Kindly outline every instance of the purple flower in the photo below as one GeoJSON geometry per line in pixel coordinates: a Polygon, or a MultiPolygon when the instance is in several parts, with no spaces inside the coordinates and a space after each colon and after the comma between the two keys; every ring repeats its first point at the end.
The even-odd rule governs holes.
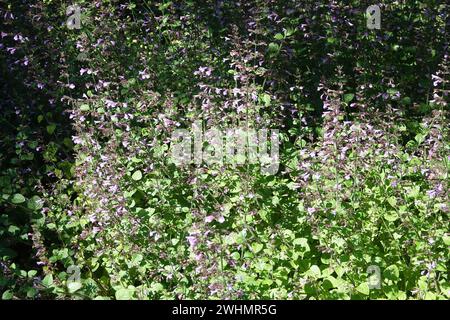
{"type": "Polygon", "coordinates": [[[17,41],[23,42],[23,37],[19,34],[18,34],[14,36],[14,40],[17,41]]]}
{"type": "Polygon", "coordinates": [[[139,71],[140,78],[143,80],[151,78],[150,77],[150,76],[145,70],[143,71],[139,71]]]}
{"type": "Polygon", "coordinates": [[[187,236],[186,238],[188,241],[191,248],[195,247],[198,242],[198,239],[194,236],[187,236]]]}
{"type": "Polygon", "coordinates": [[[106,99],[108,100],[105,101],[105,105],[109,107],[116,107],[117,103],[111,100],[106,99]]]}
{"type": "Polygon", "coordinates": [[[76,136],[72,136],[72,141],[76,144],[82,144],[83,142],[83,141],[80,137],[76,136]]]}
{"type": "Polygon", "coordinates": [[[208,67],[199,67],[199,69],[198,70],[194,72],[194,75],[206,76],[209,77],[211,75],[212,69],[208,67]]]}
{"type": "Polygon", "coordinates": [[[80,75],[82,75],[88,71],[88,69],[86,68],[81,68],[80,71],[80,75]]]}

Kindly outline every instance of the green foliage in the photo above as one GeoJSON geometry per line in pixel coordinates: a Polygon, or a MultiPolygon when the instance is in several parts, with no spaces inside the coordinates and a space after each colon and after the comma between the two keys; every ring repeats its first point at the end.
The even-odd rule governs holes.
{"type": "Polygon", "coordinates": [[[78,1],[83,10],[81,30],[68,29],[63,22],[66,6],[52,0],[32,5],[13,2],[1,6],[0,13],[5,20],[0,51],[2,102],[0,164],[0,291],[2,299],[218,299],[449,299],[449,206],[448,62],[445,5],[435,1],[382,2],[382,30],[367,30],[362,1],[330,5],[319,1],[305,1],[299,6],[283,1],[225,2],[207,1],[130,1],[126,3],[78,1]],[[170,159],[170,139],[175,129],[188,128],[198,119],[205,129],[239,127],[280,129],[280,168],[274,175],[264,173],[260,166],[235,157],[233,164],[176,166],[170,159]],[[376,266],[380,275],[368,272],[376,266]]]}

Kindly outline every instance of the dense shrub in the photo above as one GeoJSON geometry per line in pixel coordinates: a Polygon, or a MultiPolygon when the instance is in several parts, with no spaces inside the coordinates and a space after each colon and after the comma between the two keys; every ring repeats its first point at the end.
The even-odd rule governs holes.
{"type": "Polygon", "coordinates": [[[24,1],[0,1],[1,28],[0,44],[2,125],[0,171],[0,287],[3,299],[19,298],[174,299],[216,298],[247,299],[449,299],[450,291],[448,273],[450,236],[448,228],[449,198],[448,72],[448,14],[446,4],[440,1],[381,2],[382,29],[368,30],[364,13],[370,2],[306,1],[77,1],[82,10],[81,30],[66,27],[66,3],[48,0],[29,5],[24,1]],[[171,137],[177,128],[190,128],[197,120],[203,128],[279,129],[280,163],[277,174],[266,174],[257,163],[177,166],[170,158],[171,137]],[[373,268],[380,270],[380,288],[369,288],[368,279],[373,268]]]}

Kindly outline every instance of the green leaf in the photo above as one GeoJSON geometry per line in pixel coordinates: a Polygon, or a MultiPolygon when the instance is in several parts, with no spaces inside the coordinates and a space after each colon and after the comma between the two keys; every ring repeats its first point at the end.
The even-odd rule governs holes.
{"type": "Polygon", "coordinates": [[[399,217],[397,213],[395,212],[387,212],[389,213],[385,213],[383,216],[387,221],[392,222],[396,221],[399,217]]]}
{"type": "Polygon", "coordinates": [[[370,291],[368,284],[365,282],[363,283],[361,283],[357,288],[356,286],[356,291],[360,293],[365,295],[369,295],[370,291]]]}
{"type": "Polygon", "coordinates": [[[151,284],[150,289],[153,292],[159,292],[163,290],[164,288],[164,286],[160,283],[159,283],[156,282],[151,284]]]}
{"type": "Polygon", "coordinates": [[[80,289],[82,286],[82,284],[81,283],[77,281],[78,282],[69,282],[67,285],[67,286],[69,293],[73,293],[80,289]]]}
{"type": "Polygon", "coordinates": [[[246,159],[245,155],[239,154],[235,156],[236,163],[240,164],[245,163],[246,159]]]}
{"type": "Polygon", "coordinates": [[[397,205],[397,201],[395,197],[391,197],[387,199],[388,203],[393,207],[395,208],[397,205]]]}
{"type": "Polygon", "coordinates": [[[427,292],[425,295],[424,300],[436,300],[436,295],[432,292],[427,292]]]}
{"type": "Polygon", "coordinates": [[[16,193],[17,194],[14,194],[12,199],[11,202],[15,204],[19,204],[25,202],[26,200],[24,196],[20,194],[16,193]]]}
{"type": "Polygon", "coordinates": [[[340,282],[339,281],[339,280],[332,276],[328,276],[325,280],[325,281],[323,282],[328,281],[328,287],[329,289],[333,288],[337,288],[338,287],[340,282]]]}
{"type": "Polygon", "coordinates": [[[137,253],[139,254],[134,254],[132,258],[132,262],[131,260],[132,265],[136,265],[135,266],[140,264],[144,257],[142,256],[144,255],[137,253]]]}
{"type": "Polygon", "coordinates": [[[387,91],[388,94],[390,95],[394,95],[398,93],[398,90],[391,88],[390,87],[387,91]]]}
{"type": "Polygon", "coordinates": [[[52,274],[47,274],[49,275],[46,275],[42,281],[42,284],[47,287],[50,287],[53,283],[53,278],[52,274]]]}
{"type": "Polygon", "coordinates": [[[277,40],[281,40],[284,39],[284,35],[280,33],[278,33],[273,37],[277,40]]]}
{"type": "Polygon", "coordinates": [[[412,102],[410,97],[405,97],[401,99],[400,103],[403,105],[410,105],[411,103],[412,102]]]}
{"type": "Polygon", "coordinates": [[[125,288],[120,288],[115,292],[115,296],[117,300],[131,300],[133,296],[134,292],[133,290],[125,288]]]}
{"type": "Polygon", "coordinates": [[[31,210],[38,210],[42,208],[43,206],[43,202],[40,197],[35,195],[30,199],[29,199],[27,203],[27,207],[31,210]]]}
{"type": "Polygon", "coordinates": [[[14,225],[10,225],[8,228],[8,232],[12,233],[10,234],[15,234],[15,233],[20,231],[20,228],[14,225]]]}
{"type": "Polygon", "coordinates": [[[27,296],[28,298],[32,298],[36,297],[37,293],[38,293],[37,289],[36,289],[32,287],[28,289],[27,292],[27,296]]]}
{"type": "Polygon", "coordinates": [[[259,252],[263,249],[263,245],[259,243],[253,243],[252,246],[253,251],[255,254],[259,252]]]}
{"type": "Polygon", "coordinates": [[[268,46],[268,52],[271,54],[279,53],[278,52],[280,48],[281,47],[277,44],[272,42],[268,46]]]}
{"type": "Polygon", "coordinates": [[[289,37],[294,34],[296,30],[291,28],[287,28],[284,33],[285,33],[285,37],[289,37]]]}
{"type": "Polygon", "coordinates": [[[414,187],[412,187],[408,192],[408,197],[414,198],[418,198],[420,194],[420,187],[416,186],[414,187]]]}
{"type": "Polygon", "coordinates": [[[13,298],[13,293],[11,291],[7,290],[4,292],[3,292],[2,296],[2,300],[9,300],[13,298]]]}
{"type": "Polygon", "coordinates": [[[344,102],[348,103],[353,100],[355,95],[352,93],[347,93],[349,94],[345,94],[344,97],[344,102]]]}
{"type": "Polygon", "coordinates": [[[258,213],[262,220],[266,222],[269,222],[269,218],[268,213],[266,210],[262,209],[258,211],[258,213]]]}
{"type": "Polygon", "coordinates": [[[266,107],[270,105],[271,101],[271,98],[269,94],[263,93],[265,94],[261,95],[261,99],[264,104],[266,107]]]}
{"type": "Polygon", "coordinates": [[[139,170],[138,170],[134,172],[132,176],[132,179],[136,181],[140,180],[142,177],[142,172],[139,170]]]}
{"type": "Polygon", "coordinates": [[[35,270],[29,270],[27,274],[28,278],[33,278],[37,273],[37,271],[35,270]]]}
{"type": "Polygon", "coordinates": [[[46,129],[49,134],[53,134],[56,128],[56,124],[51,124],[47,126],[46,129]]]}
{"type": "Polygon", "coordinates": [[[90,109],[89,105],[85,104],[83,104],[80,106],[80,110],[83,111],[89,111],[90,109]]]}
{"type": "Polygon", "coordinates": [[[321,276],[321,272],[320,268],[316,265],[312,265],[309,270],[309,272],[312,276],[316,278],[320,278],[321,276]]]}
{"type": "Polygon", "coordinates": [[[450,246],[450,236],[448,235],[447,235],[443,236],[443,238],[444,244],[450,246]]]}
{"type": "Polygon", "coordinates": [[[301,251],[308,252],[310,251],[310,248],[308,244],[308,240],[305,238],[298,238],[294,240],[293,243],[295,246],[299,246],[304,249],[301,251]]]}
{"type": "Polygon", "coordinates": [[[383,277],[389,280],[395,281],[399,279],[399,270],[397,266],[395,265],[391,265],[385,269],[383,273],[383,277]]]}
{"type": "Polygon", "coordinates": [[[275,206],[279,204],[280,202],[280,201],[279,197],[275,195],[275,196],[272,197],[272,204],[275,206]]]}
{"type": "Polygon", "coordinates": [[[426,135],[422,134],[418,133],[420,134],[416,134],[415,139],[416,142],[420,145],[425,139],[426,135]]]}
{"type": "Polygon", "coordinates": [[[328,39],[327,37],[327,43],[331,44],[335,44],[338,40],[337,39],[333,37],[329,37],[328,39]]]}

